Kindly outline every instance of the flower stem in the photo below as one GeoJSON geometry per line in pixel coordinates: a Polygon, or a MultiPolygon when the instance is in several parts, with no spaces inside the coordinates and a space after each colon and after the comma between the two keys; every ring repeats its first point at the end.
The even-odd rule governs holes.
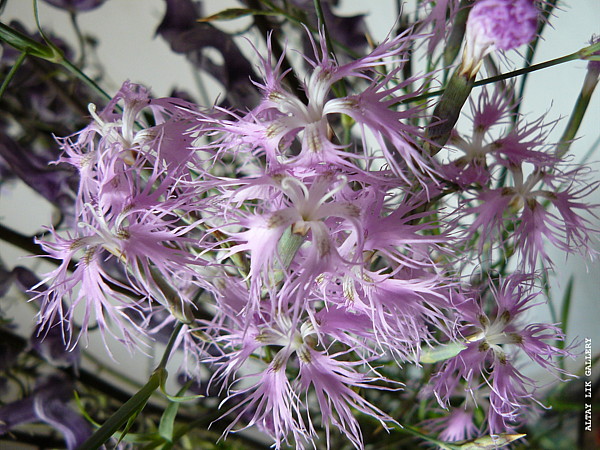
{"type": "Polygon", "coordinates": [[[291,232],[291,227],[288,227],[282,235],[278,244],[278,250],[281,260],[282,265],[284,270],[288,269],[292,261],[298,250],[304,241],[304,237],[295,233],[291,232]]]}
{"type": "MultiPolygon", "coordinates": [[[[503,74],[474,82],[473,87],[481,86],[512,78],[532,72],[550,67],[575,60],[588,59],[589,55],[600,47],[600,45],[596,44],[559,58],[554,59],[503,74]]],[[[418,102],[428,98],[442,95],[446,89],[442,89],[433,91],[417,96],[405,100],[399,103],[407,103],[418,102]]]]}
{"type": "Polygon", "coordinates": [[[80,69],[68,60],[64,58],[59,64],[70,72],[77,78],[93,90],[105,98],[110,101],[112,97],[98,85],[95,81],[90,78],[80,69]]]}
{"type": "Polygon", "coordinates": [[[177,322],[170,337],[162,357],[160,362],[156,370],[165,369],[173,349],[176,342],[179,334],[184,324],[183,322],[177,322]]]}
{"type": "MultiPolygon", "coordinates": [[[[525,61],[525,68],[531,67],[536,50],[549,17],[556,6],[557,0],[546,0],[544,10],[542,13],[542,20],[539,20],[535,40],[528,46],[528,50],[525,61]]],[[[528,77],[528,73],[525,73],[522,77],[518,98],[522,98],[524,93],[526,82],[528,77]]],[[[515,112],[518,113],[521,102],[518,102],[515,108],[515,112]]]]}
{"type": "Polygon", "coordinates": [[[580,93],[576,101],[575,105],[564,132],[557,146],[557,157],[561,158],[567,153],[574,138],[575,138],[588,107],[593,93],[597,85],[599,77],[599,74],[597,70],[588,70],[580,93]]]}
{"type": "Polygon", "coordinates": [[[460,66],[452,75],[442,96],[435,108],[433,113],[432,122],[427,131],[427,139],[424,143],[424,149],[431,155],[435,155],[446,143],[450,136],[451,132],[459,118],[460,112],[464,104],[467,100],[473,87],[474,82],[474,78],[463,73],[460,66]]]}
{"type": "Polygon", "coordinates": [[[84,66],[86,58],[85,40],[78,23],[77,14],[72,10],[69,15],[70,15],[70,20],[73,27],[75,33],[77,37],[80,54],[78,61],[78,65],[82,67],[84,66]]]}
{"type": "Polygon", "coordinates": [[[452,29],[443,53],[444,65],[449,66],[454,62],[460,50],[466,28],[466,24],[469,12],[474,0],[461,0],[461,1],[458,7],[458,11],[452,25],[452,29]]]}

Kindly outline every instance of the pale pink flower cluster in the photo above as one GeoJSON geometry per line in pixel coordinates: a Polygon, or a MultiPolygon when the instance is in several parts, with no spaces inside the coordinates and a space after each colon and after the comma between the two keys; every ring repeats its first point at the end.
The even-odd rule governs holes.
{"type": "MultiPolygon", "coordinates": [[[[67,338],[78,340],[92,324],[130,346],[177,320],[185,323],[181,345],[213,373],[210,382],[222,387],[224,415],[231,419],[227,432],[255,425],[272,437],[275,448],[316,446],[321,424],[329,448],[331,428],[338,428],[356,448],[364,447],[360,415],[372,416],[386,430],[401,421],[373,399],[388,390],[401,397],[408,364],[420,366],[428,353],[442,344],[460,344],[459,351],[442,359],[425,394],[447,409],[453,398],[478,399],[461,412],[453,411],[444,418],[449,428],[440,437],[457,441],[484,430],[495,434],[514,430],[533,403],[535,383],[521,374],[513,362],[520,352],[545,369],[557,372],[555,357],[569,355],[554,345],[563,335],[555,325],[525,322],[524,313],[537,302],[535,275],[541,261],[552,264],[545,247],[548,242],[565,251],[590,250],[590,207],[582,198],[597,186],[585,183],[581,168],[567,168],[546,142],[543,119],[527,124],[518,116],[514,127],[503,126],[514,117],[507,92],[482,90],[472,105],[472,134],[454,133],[448,146],[462,152],[459,157],[432,157],[423,152],[424,131],[414,123],[428,117],[425,107],[408,106],[433,75],[402,80],[400,76],[412,43],[429,36],[408,31],[377,46],[367,55],[341,65],[331,56],[323,38],[313,44],[314,56],[305,56],[308,69],[303,85],[306,102],[286,86],[281,59],[273,64],[271,52],[260,59],[262,102],[251,111],[206,110],[174,98],[152,99],[142,87],[126,82],[110,104],[100,112],[91,106],[92,123],[78,134],[60,141],[66,155],[60,160],[78,169],[81,179],[76,201],[76,225],[65,235],[50,229],[51,238],[39,241],[50,256],[63,262],[38,285],[42,324],[61,323],[67,338]],[[509,252],[518,254],[518,272],[499,277],[492,271],[480,273],[478,282],[466,282],[469,258],[486,267],[509,252]],[[335,97],[335,87],[346,82],[353,92],[335,97]],[[472,411],[483,408],[487,419],[478,425],[472,411]],[[343,121],[354,123],[353,133],[341,133],[343,121]],[[170,317],[157,327],[154,320],[167,310],[170,317]]],[[[510,22],[523,2],[479,1],[470,13],[479,20],[490,7],[498,16],[499,3],[512,3],[505,18],[510,22]]],[[[530,11],[518,20],[531,27],[530,11]]],[[[503,40],[493,43],[499,49],[508,49],[503,40]]],[[[201,377],[194,365],[189,374],[201,377]]]]}

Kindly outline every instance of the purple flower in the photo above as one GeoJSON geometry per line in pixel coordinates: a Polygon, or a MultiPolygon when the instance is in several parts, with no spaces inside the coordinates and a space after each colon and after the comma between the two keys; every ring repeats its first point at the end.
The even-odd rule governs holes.
{"type": "Polygon", "coordinates": [[[234,396],[243,396],[243,400],[227,412],[231,413],[240,410],[230,425],[226,428],[225,433],[230,433],[241,417],[253,414],[247,426],[257,425],[261,430],[270,435],[274,441],[273,446],[278,449],[284,444],[294,444],[302,449],[302,442],[308,440],[308,433],[302,417],[298,398],[292,389],[290,381],[285,371],[281,365],[282,354],[278,353],[273,361],[260,375],[255,384],[247,388],[235,391],[234,396]],[[290,433],[293,437],[293,442],[288,441],[290,433]]]}
{"type": "Polygon", "coordinates": [[[500,244],[512,243],[521,257],[522,265],[534,270],[540,255],[547,265],[553,265],[546,250],[548,242],[566,253],[596,254],[589,241],[596,230],[589,219],[595,216],[596,205],[582,203],[580,199],[598,188],[598,182],[589,184],[582,178],[583,173],[581,169],[575,169],[561,174],[557,168],[552,172],[538,169],[524,178],[520,167],[511,166],[515,186],[495,189],[484,189],[477,194],[478,205],[470,207],[465,211],[476,215],[475,219],[469,227],[469,236],[481,233],[480,247],[498,238],[506,223],[514,223],[514,229],[500,244]],[[548,203],[556,208],[556,213],[543,204],[548,203]]]}
{"type": "Polygon", "coordinates": [[[535,385],[534,381],[520,373],[514,365],[519,351],[548,371],[555,374],[566,373],[557,366],[556,358],[570,355],[569,351],[560,349],[554,345],[557,340],[565,339],[563,333],[554,325],[538,323],[528,324],[524,319],[525,312],[535,305],[534,301],[539,293],[531,292],[531,278],[517,273],[500,281],[500,287],[490,286],[495,306],[493,314],[486,313],[480,302],[473,299],[467,299],[457,305],[457,309],[465,324],[461,332],[464,337],[466,348],[456,356],[443,363],[442,368],[432,379],[434,393],[443,407],[448,407],[450,398],[459,388],[461,379],[465,381],[465,390],[476,391],[481,383],[480,376],[490,388],[489,396],[488,427],[492,434],[512,431],[514,426],[522,419],[523,410],[531,406],[535,385]]]}
{"type": "Polygon", "coordinates": [[[528,123],[517,119],[514,125],[507,128],[513,105],[506,93],[497,90],[492,96],[484,90],[477,102],[471,102],[473,125],[471,134],[455,132],[450,143],[464,153],[441,168],[445,178],[455,184],[464,194],[464,209],[456,211],[456,223],[467,228],[466,239],[479,238],[480,256],[485,245],[513,247],[521,257],[522,266],[534,271],[540,256],[548,266],[552,264],[547,251],[548,243],[567,253],[577,252],[594,255],[595,251],[589,242],[596,229],[590,220],[597,215],[597,205],[583,203],[582,198],[597,189],[599,183],[588,181],[587,171],[579,167],[570,168],[558,158],[553,146],[546,144],[548,134],[555,123],[545,124],[542,117],[528,123]]]}
{"type": "Polygon", "coordinates": [[[98,7],[107,0],[43,0],[47,3],[56,7],[70,11],[80,12],[87,11],[94,9],[98,7]]]}
{"type": "Polygon", "coordinates": [[[357,389],[362,388],[371,389],[375,387],[370,383],[383,379],[377,376],[371,377],[352,368],[361,365],[365,361],[351,362],[334,359],[338,357],[343,357],[343,353],[339,355],[330,355],[324,352],[317,351],[307,345],[299,352],[300,368],[300,383],[308,398],[311,387],[318,402],[327,437],[327,448],[329,448],[330,424],[334,425],[347,436],[356,448],[363,448],[363,441],[360,426],[352,411],[353,408],[378,420],[384,429],[389,429],[385,422],[395,422],[392,418],[358,394],[357,389]]]}
{"type": "MultiPolygon", "coordinates": [[[[56,323],[60,324],[64,338],[73,348],[81,336],[87,336],[87,330],[91,322],[95,320],[103,338],[107,332],[124,344],[130,345],[144,333],[123,310],[127,308],[139,309],[135,301],[128,296],[114,290],[112,286],[125,286],[105,272],[101,265],[101,260],[105,258],[99,246],[95,245],[87,246],[85,237],[73,239],[64,239],[53,232],[55,242],[41,241],[42,247],[50,257],[63,261],[58,268],[46,274],[40,284],[48,284],[47,288],[38,293],[37,297],[42,304],[38,319],[40,326],[40,332],[46,332],[56,323]],[[83,309],[83,317],[80,325],[81,330],[75,341],[71,342],[74,331],[75,310],[83,309]],[[81,248],[84,252],[73,273],[69,273],[69,264],[81,248]],[[115,332],[112,327],[108,327],[108,321],[120,331],[115,332]],[[132,334],[131,329],[137,331],[132,334]]],[[[34,286],[32,291],[36,292],[39,286],[34,286]]]]}
{"type": "MultiPolygon", "coordinates": [[[[423,424],[428,428],[435,432],[439,432],[438,438],[443,441],[448,442],[453,442],[460,441],[472,438],[478,435],[479,431],[475,423],[474,408],[466,406],[451,407],[448,413],[438,418],[428,420],[423,424]]],[[[467,396],[466,399],[471,398],[467,396]]]]}
{"type": "Polygon", "coordinates": [[[281,203],[272,201],[273,209],[242,219],[240,223],[249,230],[233,235],[240,244],[232,248],[231,252],[250,251],[251,257],[251,275],[255,280],[263,269],[271,270],[273,261],[277,260],[277,245],[285,229],[291,226],[291,233],[304,237],[310,233],[311,247],[302,255],[306,258],[304,264],[305,270],[302,279],[313,279],[329,267],[337,267],[344,262],[336,249],[337,242],[341,242],[340,235],[354,231],[360,235],[359,224],[360,210],[351,202],[336,198],[338,193],[346,187],[347,179],[342,175],[335,177],[331,172],[315,177],[307,178],[303,181],[293,176],[280,176],[262,181],[271,185],[271,193],[281,198],[281,203]],[[338,224],[334,227],[329,226],[328,218],[338,218],[338,224]]]}
{"type": "Polygon", "coordinates": [[[209,23],[199,23],[198,19],[202,17],[201,6],[200,2],[188,0],[165,0],[166,10],[162,21],[156,31],[170,46],[175,53],[184,54],[191,63],[199,69],[205,71],[223,84],[224,88],[224,99],[220,106],[243,109],[255,107],[259,100],[259,94],[249,80],[257,78],[252,64],[239,49],[234,37],[209,23]],[[216,50],[222,58],[222,63],[212,57],[206,49],[216,50]]]}
{"type": "MultiPolygon", "coordinates": [[[[264,83],[259,85],[265,97],[260,105],[243,118],[232,115],[233,120],[220,120],[216,131],[224,134],[221,144],[224,150],[247,151],[257,156],[265,155],[267,162],[267,170],[278,170],[281,165],[306,168],[318,166],[333,166],[344,171],[357,169],[369,157],[357,155],[336,142],[328,116],[346,114],[357,122],[363,136],[367,130],[373,133],[394,173],[407,180],[407,170],[420,178],[433,173],[432,161],[426,160],[415,147],[419,129],[407,122],[418,112],[418,107],[400,111],[391,106],[395,103],[416,95],[419,91],[406,95],[399,95],[398,91],[416,80],[399,82],[396,78],[399,70],[394,70],[380,79],[377,70],[383,60],[402,61],[410,43],[410,36],[406,32],[382,43],[366,56],[341,65],[337,64],[328,54],[322,36],[320,50],[313,41],[315,60],[307,60],[313,70],[304,82],[308,102],[304,103],[293,93],[287,90],[282,82],[285,73],[281,73],[281,59],[273,68],[270,63],[270,43],[268,59],[261,57],[261,65],[264,69],[264,83]],[[330,99],[333,85],[345,78],[365,79],[369,84],[363,91],[355,95],[330,99]],[[353,159],[359,160],[359,164],[352,163],[353,159]],[[298,152],[292,151],[298,145],[298,152]]],[[[370,153],[366,141],[362,141],[366,154],[370,153]]]]}
{"type": "Polygon", "coordinates": [[[38,385],[30,396],[5,405],[0,408],[0,434],[3,434],[20,425],[30,423],[43,422],[63,434],[68,450],[75,450],[90,436],[92,431],[90,426],[86,420],[70,408],[67,403],[72,396],[73,385],[61,377],[51,377],[38,385]]]}
{"type": "Polygon", "coordinates": [[[448,24],[454,22],[454,18],[459,8],[459,0],[425,0],[418,5],[423,9],[427,15],[421,22],[420,27],[425,28],[431,27],[431,38],[429,36],[428,53],[432,54],[439,43],[445,39],[452,29],[448,24]]]}
{"type": "Polygon", "coordinates": [[[151,99],[144,88],[127,82],[103,111],[97,114],[94,105],[89,108],[95,122],[74,137],[61,140],[66,155],[60,160],[80,170],[80,184],[76,206],[76,216],[79,222],[74,232],[65,237],[50,229],[51,240],[39,241],[50,256],[63,262],[57,269],[46,275],[42,283],[48,283],[48,288],[37,295],[42,301],[40,324],[45,332],[58,320],[70,340],[75,311],[81,309],[83,313],[80,336],[85,336],[92,320],[96,320],[103,337],[106,331],[129,346],[145,332],[124,310],[132,309],[143,318],[150,309],[150,301],[158,302],[186,323],[192,320],[189,309],[194,294],[204,282],[194,267],[203,266],[205,262],[190,253],[197,240],[188,235],[201,221],[194,215],[202,203],[196,186],[192,184],[188,165],[197,163],[195,153],[189,149],[193,138],[187,133],[193,124],[189,119],[192,106],[179,99],[151,99]],[[108,262],[121,267],[121,279],[107,270],[108,262]],[[146,108],[153,116],[154,126],[145,125],[143,112],[146,108]],[[121,100],[125,103],[122,113],[115,112],[115,105],[121,100]],[[73,273],[69,273],[69,265],[75,261],[81,255],[73,273]],[[108,327],[108,321],[113,323],[116,331],[108,327]],[[64,306],[62,300],[65,295],[68,303],[64,306]]]}
{"type": "MultiPolygon", "coordinates": [[[[371,361],[368,357],[353,363],[346,361],[344,355],[353,349],[332,354],[316,348],[322,332],[308,321],[298,326],[283,315],[275,317],[269,322],[261,320],[256,313],[250,322],[242,329],[229,328],[218,340],[223,348],[232,348],[236,351],[215,357],[215,362],[219,367],[214,376],[224,382],[254,354],[261,354],[267,346],[274,352],[270,363],[261,371],[243,375],[238,382],[250,383],[249,387],[232,390],[226,401],[241,400],[227,412],[235,412],[235,418],[225,431],[229,433],[241,419],[251,416],[247,426],[256,425],[274,438],[274,447],[279,448],[292,437],[292,443],[303,449],[303,442],[312,443],[317,436],[310,413],[307,421],[303,412],[311,409],[311,397],[316,396],[319,414],[328,436],[331,425],[336,426],[358,448],[362,448],[362,437],[359,425],[352,412],[353,409],[376,418],[385,427],[392,419],[357,393],[355,389],[387,389],[375,383],[388,381],[374,372],[374,377],[359,371],[358,367],[371,361]],[[299,371],[298,382],[291,382],[288,370],[295,372],[299,371]]],[[[240,319],[236,315],[232,320],[239,323],[240,319]]]]}
{"type": "MultiPolygon", "coordinates": [[[[477,99],[471,98],[470,103],[472,126],[471,133],[454,131],[450,144],[466,154],[453,162],[457,167],[474,166],[482,172],[487,172],[487,177],[482,174],[483,186],[495,175],[494,170],[499,166],[509,169],[514,166],[520,166],[525,163],[541,168],[558,164],[559,160],[552,152],[552,146],[547,143],[549,134],[556,122],[544,123],[544,116],[527,122],[520,117],[515,116],[515,110],[517,103],[514,99],[514,85],[503,89],[497,88],[491,93],[485,88],[481,90],[477,99]]],[[[462,186],[467,186],[467,182],[453,179],[462,186]]]]}

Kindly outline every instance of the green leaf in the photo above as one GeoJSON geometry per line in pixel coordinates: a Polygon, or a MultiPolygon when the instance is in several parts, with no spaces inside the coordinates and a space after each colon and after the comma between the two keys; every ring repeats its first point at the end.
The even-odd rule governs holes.
{"type": "Polygon", "coordinates": [[[179,405],[184,398],[193,399],[200,397],[198,396],[192,396],[184,397],[183,395],[189,388],[193,384],[193,380],[187,381],[178,392],[175,397],[170,396],[164,392],[164,386],[161,386],[161,389],[168,398],[172,398],[179,399],[179,401],[171,401],[165,410],[161,418],[159,425],[159,433],[161,437],[170,443],[174,443],[174,425],[176,416],[178,411],[179,405]]]}
{"type": "MultiPolygon", "coordinates": [[[[154,448],[158,447],[163,444],[164,440],[158,433],[154,432],[145,432],[143,433],[129,433],[123,437],[122,441],[133,444],[145,444],[144,448],[154,448]]],[[[134,448],[141,447],[138,446],[134,448]]]]}
{"type": "Polygon", "coordinates": [[[280,15],[279,13],[245,8],[229,8],[215,14],[196,20],[199,22],[206,22],[226,20],[234,20],[243,17],[253,15],[280,15]]]}
{"type": "Polygon", "coordinates": [[[561,313],[561,326],[564,334],[566,333],[569,316],[574,284],[574,277],[575,276],[571,275],[564,293],[562,310],[561,313]]]}
{"type": "MultiPolygon", "coordinates": [[[[166,370],[162,369],[158,369],[152,375],[146,384],[124,404],[87,440],[79,447],[79,450],[90,450],[99,448],[113,436],[123,425],[128,424],[131,418],[142,410],[150,397],[163,382],[166,377],[166,370]]],[[[123,440],[124,433],[121,437],[123,440]]]]}
{"type": "Polygon", "coordinates": [[[47,45],[42,44],[34,40],[28,36],[0,22],[0,39],[20,51],[49,61],[56,62],[62,61],[63,57],[60,51],[47,45]]]}
{"type": "Polygon", "coordinates": [[[138,408],[129,418],[117,441],[117,446],[128,434],[128,433],[136,419],[141,412],[144,408],[147,402],[147,398],[146,401],[141,404],[138,408]]]}
{"type": "Polygon", "coordinates": [[[450,342],[452,343],[440,345],[435,347],[426,347],[422,349],[421,354],[420,361],[421,363],[430,364],[446,360],[451,358],[457,355],[462,351],[467,348],[465,345],[459,342],[450,342]]]}
{"type": "Polygon", "coordinates": [[[159,425],[159,433],[166,441],[171,442],[173,441],[173,437],[174,423],[179,407],[179,403],[175,402],[171,402],[167,407],[164,412],[161,418],[159,425]]]}
{"type": "Polygon", "coordinates": [[[499,434],[501,435],[486,436],[458,443],[452,443],[450,448],[465,450],[494,450],[502,447],[525,436],[525,434],[499,434]]]}
{"type": "Polygon", "coordinates": [[[97,427],[99,427],[102,425],[97,422],[89,415],[85,409],[77,392],[78,391],[73,392],[74,396],[76,405],[80,414],[87,420],[92,424],[97,427]]]}
{"type": "Polygon", "coordinates": [[[195,400],[199,398],[203,398],[203,395],[195,395],[185,396],[181,395],[188,389],[191,384],[191,380],[174,396],[167,394],[165,384],[166,378],[164,378],[160,385],[160,390],[171,402],[178,403],[195,400]]]}
{"type": "Polygon", "coordinates": [[[0,87],[0,98],[2,97],[8,86],[10,82],[13,78],[17,71],[24,61],[27,56],[27,52],[22,52],[17,59],[7,75],[3,81],[0,87]]]}

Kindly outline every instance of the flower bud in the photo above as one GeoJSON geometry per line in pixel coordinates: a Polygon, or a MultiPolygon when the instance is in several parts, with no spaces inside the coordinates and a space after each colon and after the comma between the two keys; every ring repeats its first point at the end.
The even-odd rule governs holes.
{"type": "Polygon", "coordinates": [[[532,41],[536,35],[538,15],[538,11],[534,4],[534,0],[478,0],[471,9],[467,23],[466,36],[466,44],[463,55],[462,72],[471,77],[475,76],[485,56],[497,50],[510,50],[532,41]]]}

